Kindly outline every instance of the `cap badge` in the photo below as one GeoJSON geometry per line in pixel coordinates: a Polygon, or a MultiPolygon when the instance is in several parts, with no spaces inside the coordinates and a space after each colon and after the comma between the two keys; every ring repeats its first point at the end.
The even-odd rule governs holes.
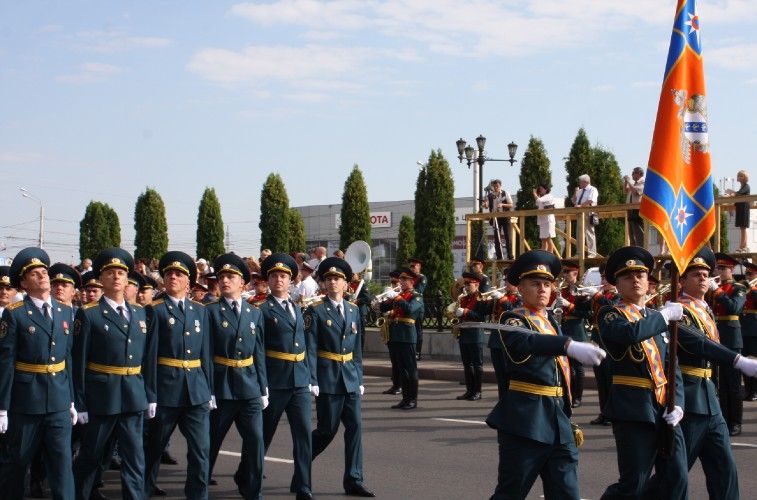
{"type": "Polygon", "coordinates": [[[30,260],[31,265],[32,264],[41,264],[41,260],[38,258],[35,257],[30,260]]]}
{"type": "Polygon", "coordinates": [[[338,272],[337,268],[335,267],[331,267],[329,270],[329,272],[338,272]]]}
{"type": "Polygon", "coordinates": [[[535,269],[538,271],[542,271],[546,272],[547,271],[547,267],[546,266],[542,264],[538,264],[535,269]]]}
{"type": "Polygon", "coordinates": [[[228,264],[224,264],[223,267],[223,269],[230,269],[231,267],[231,265],[227,263],[228,264]]]}
{"type": "Polygon", "coordinates": [[[64,277],[65,276],[61,273],[59,273],[54,277],[57,279],[63,279],[64,277]]]}
{"type": "Polygon", "coordinates": [[[632,259],[626,261],[625,265],[629,267],[632,266],[634,266],[636,263],[636,261],[632,259]]]}
{"type": "Polygon", "coordinates": [[[702,264],[704,263],[704,259],[701,257],[695,257],[693,261],[696,264],[702,264]]]}
{"type": "Polygon", "coordinates": [[[121,262],[119,258],[112,258],[111,261],[112,264],[120,264],[121,262]]]}

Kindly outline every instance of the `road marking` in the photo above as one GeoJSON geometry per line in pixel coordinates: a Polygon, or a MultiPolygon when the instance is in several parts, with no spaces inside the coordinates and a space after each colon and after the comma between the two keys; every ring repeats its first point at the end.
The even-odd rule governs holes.
{"type": "Polygon", "coordinates": [[[738,443],[732,442],[731,445],[735,447],[736,447],[757,448],[757,445],[753,444],[743,443],[738,443]]]}
{"type": "MultiPolygon", "coordinates": [[[[271,462],[278,463],[293,464],[295,460],[281,458],[269,457],[265,456],[265,460],[271,462]]],[[[219,453],[221,455],[236,457],[241,457],[241,453],[237,452],[233,452],[222,450],[220,450],[219,453]]]]}
{"type": "Polygon", "coordinates": [[[432,418],[432,420],[440,421],[445,422],[459,423],[474,424],[485,424],[487,423],[483,421],[471,420],[460,419],[442,418],[432,418]]]}

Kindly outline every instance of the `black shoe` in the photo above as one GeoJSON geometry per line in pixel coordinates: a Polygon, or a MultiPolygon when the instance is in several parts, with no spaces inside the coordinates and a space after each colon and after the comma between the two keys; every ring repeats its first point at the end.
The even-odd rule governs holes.
{"type": "Polygon", "coordinates": [[[422,356],[419,352],[416,356],[416,360],[419,361],[422,359],[422,356]]]}
{"type": "Polygon", "coordinates": [[[582,404],[581,399],[574,399],[572,403],[572,408],[579,408],[581,405],[582,404]]]}
{"type": "Polygon", "coordinates": [[[211,486],[214,486],[218,484],[217,480],[215,479],[210,479],[208,484],[211,486]]]}
{"type": "Polygon", "coordinates": [[[403,399],[398,403],[396,404],[391,406],[392,409],[403,409],[408,403],[409,402],[405,399],[403,399]]]}
{"type": "Polygon", "coordinates": [[[119,457],[115,455],[111,458],[111,461],[109,465],[109,470],[116,471],[120,471],[121,469],[121,462],[120,457],[119,457]]]}
{"type": "Polygon", "coordinates": [[[97,489],[93,489],[90,495],[89,500],[110,500],[109,497],[108,497],[103,494],[97,489]]]}
{"type": "Polygon", "coordinates": [[[375,493],[368,490],[361,484],[357,484],[350,487],[345,490],[345,494],[349,496],[368,497],[376,497],[375,493]]]}
{"type": "Polygon", "coordinates": [[[591,426],[592,425],[604,425],[604,423],[606,419],[601,413],[599,416],[589,422],[591,426]]]}
{"type": "Polygon", "coordinates": [[[384,391],[382,391],[382,394],[393,395],[398,395],[402,393],[402,392],[401,388],[392,386],[388,389],[384,391]]]}
{"type": "Polygon", "coordinates": [[[151,496],[167,496],[167,492],[158,486],[156,486],[158,485],[154,486],[153,491],[151,496]]]}
{"type": "Polygon", "coordinates": [[[296,500],[313,500],[316,498],[310,493],[298,492],[296,495],[296,500]]]}
{"type": "Polygon", "coordinates": [[[97,489],[104,487],[104,482],[101,478],[94,486],[94,488],[97,489]]]}
{"type": "Polygon", "coordinates": [[[730,428],[729,435],[732,436],[737,436],[741,434],[742,432],[742,425],[740,424],[732,424],[734,425],[730,428]]]}
{"type": "Polygon", "coordinates": [[[461,395],[456,397],[456,400],[466,400],[470,398],[472,394],[468,391],[467,391],[461,395]]]}
{"type": "Polygon", "coordinates": [[[178,465],[178,463],[177,459],[172,456],[167,450],[164,450],[161,455],[160,462],[161,464],[168,465],[178,465]]]}
{"type": "Polygon", "coordinates": [[[479,392],[474,392],[476,393],[471,393],[469,397],[467,398],[466,399],[470,401],[474,401],[481,400],[482,398],[482,394],[479,392]]]}
{"type": "Polygon", "coordinates": [[[240,475],[238,470],[234,475],[233,478],[236,485],[239,493],[243,498],[247,498],[249,489],[247,483],[243,481],[240,475]]]}
{"type": "Polygon", "coordinates": [[[29,497],[34,498],[46,498],[43,486],[41,481],[31,481],[29,487],[29,497]]]}
{"type": "Polygon", "coordinates": [[[417,408],[417,401],[415,400],[409,400],[404,406],[400,407],[400,409],[405,410],[411,410],[417,408]]]}

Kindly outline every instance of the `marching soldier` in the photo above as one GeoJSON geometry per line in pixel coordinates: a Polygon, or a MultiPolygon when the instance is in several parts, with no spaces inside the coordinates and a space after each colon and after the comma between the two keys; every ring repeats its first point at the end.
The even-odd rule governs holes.
{"type": "MultiPolygon", "coordinates": [[[[746,300],[740,315],[741,330],[744,344],[742,354],[745,356],[757,356],[757,265],[747,261],[742,261],[745,271],[746,278],[744,281],[744,285],[747,291],[746,296],[746,300]]],[[[744,401],[753,401],[757,400],[757,379],[744,376],[745,392],[744,401]]]]}
{"type": "MultiPolygon", "coordinates": [[[[561,335],[559,326],[546,310],[556,277],[560,272],[560,262],[552,253],[540,250],[532,250],[521,255],[515,260],[508,273],[507,282],[517,285],[525,306],[503,314],[499,322],[519,330],[501,332],[505,352],[510,362],[507,366],[510,378],[508,389],[487,418],[487,424],[497,430],[499,449],[498,484],[491,499],[526,498],[537,477],[541,475],[546,499],[560,498],[579,499],[577,472],[578,454],[573,427],[571,423],[570,368],[567,355],[586,364],[598,364],[605,352],[590,343],[577,342],[561,335]]],[[[492,335],[501,335],[495,330],[492,335]]]]}
{"type": "Polygon", "coordinates": [[[622,301],[614,306],[604,306],[599,313],[599,337],[608,354],[611,383],[608,398],[602,411],[612,422],[617,452],[619,480],[607,488],[602,498],[639,498],[645,495],[664,499],[687,498],[687,478],[686,449],[679,423],[683,416],[684,395],[680,369],[676,368],[677,388],[675,409],[669,414],[665,408],[667,397],[668,321],[680,321],[683,307],[678,303],[667,303],[658,311],[646,308],[647,277],[654,264],[653,256],[643,248],[630,246],[617,249],[608,259],[605,270],[607,282],[616,286],[622,301]],[[666,423],[674,428],[675,452],[670,458],[658,454],[659,431],[666,423]],[[649,480],[653,467],[656,471],[658,482],[649,480]]]}
{"type": "Polygon", "coordinates": [[[347,495],[363,497],[376,496],[363,486],[361,397],[365,391],[362,382],[361,326],[362,320],[358,307],[355,303],[344,300],[343,291],[352,272],[349,264],[341,258],[329,257],[320,263],[317,273],[325,288],[327,297],[309,307],[304,316],[306,332],[317,347],[317,380],[318,394],[316,398],[317,428],[312,432],[313,459],[326,449],[337,433],[340,421],[344,422],[345,458],[345,470],[343,478],[343,487],[347,495]]]}
{"type": "MultiPolygon", "coordinates": [[[[460,328],[458,340],[464,370],[466,390],[464,394],[460,395],[455,399],[475,401],[483,398],[481,393],[483,374],[483,346],[485,341],[483,328],[460,328]]],[[[479,290],[483,275],[472,272],[463,272],[465,288],[467,294],[461,298],[454,315],[462,321],[484,321],[486,314],[485,307],[480,304],[484,301],[479,290]]]]}
{"type": "Polygon", "coordinates": [[[417,343],[417,324],[421,321],[423,312],[423,296],[413,288],[421,277],[409,268],[398,269],[401,292],[392,299],[381,303],[382,312],[390,312],[387,320],[389,324],[389,349],[394,351],[400,376],[403,399],[397,404],[392,406],[393,409],[411,410],[417,407],[418,380],[417,359],[415,350],[417,343]]]}
{"type": "Polygon", "coordinates": [[[31,247],[22,250],[16,255],[9,270],[11,288],[22,287],[27,293],[26,298],[5,307],[0,325],[0,434],[7,434],[5,442],[6,461],[0,471],[0,490],[7,499],[19,499],[23,498],[26,470],[35,454],[41,447],[45,449],[48,479],[54,499],[74,499],[74,483],[71,468],[71,429],[77,420],[71,376],[71,352],[73,340],[73,326],[71,322],[71,308],[50,297],[49,257],[43,249],[31,247]]]}
{"type": "MultiPolygon", "coordinates": [[[[586,323],[591,313],[591,302],[589,297],[585,295],[579,295],[575,294],[578,281],[579,265],[574,261],[563,261],[562,274],[564,281],[564,288],[558,292],[560,296],[556,302],[556,306],[562,307],[563,311],[561,326],[563,334],[576,341],[584,342],[588,340],[586,329],[586,323]]],[[[580,362],[575,361],[571,362],[572,373],[572,384],[571,391],[573,399],[572,404],[574,408],[580,407],[584,388],[585,371],[583,366],[580,362]]]]}
{"type": "MultiPolygon", "coordinates": [[[[495,372],[498,388],[498,396],[501,400],[507,389],[509,381],[507,370],[507,360],[504,353],[504,346],[499,335],[495,334],[490,334],[488,342],[488,346],[490,350],[490,355],[495,372]]],[[[505,282],[506,289],[504,294],[500,292],[493,292],[491,296],[493,300],[484,302],[486,308],[484,312],[488,312],[489,303],[493,306],[493,321],[498,321],[502,314],[513,310],[522,307],[522,301],[516,287],[508,282],[505,282]]]]}
{"type": "Polygon", "coordinates": [[[471,273],[477,274],[481,276],[481,279],[479,287],[479,290],[482,294],[488,292],[491,288],[489,277],[483,272],[484,262],[477,259],[472,259],[469,264],[469,269],[471,273]]]}
{"type": "Polygon", "coordinates": [[[711,311],[704,299],[709,288],[709,274],[714,271],[716,259],[710,247],[704,247],[691,261],[681,277],[681,295],[679,299],[684,308],[684,315],[679,332],[679,344],[678,357],[683,378],[685,394],[685,412],[681,425],[687,452],[688,470],[699,459],[705,474],[707,490],[711,499],[739,499],[739,493],[737,473],[727,427],[718,402],[715,385],[712,381],[712,362],[733,367],[747,375],[753,375],[757,370],[757,361],[748,359],[720,345],[718,331],[711,311]]]}
{"type": "MultiPolygon", "coordinates": [[[[298,267],[294,259],[285,253],[273,253],[264,260],[261,266],[261,274],[266,277],[270,291],[268,298],[259,307],[263,317],[265,336],[267,378],[269,386],[269,405],[263,413],[263,438],[266,451],[271,444],[282,414],[286,411],[292,434],[295,466],[290,488],[298,500],[313,499],[311,487],[312,442],[311,437],[311,392],[318,397],[315,363],[315,345],[311,338],[305,334],[303,319],[300,309],[290,300],[289,289],[292,277],[298,275],[298,267]]],[[[246,487],[238,469],[235,479],[242,492],[246,487]]],[[[245,463],[244,457],[239,469],[244,469],[245,463]]]]}
{"type": "Polygon", "coordinates": [[[81,433],[81,447],[75,466],[77,498],[88,500],[98,477],[104,456],[110,456],[112,440],[117,439],[122,456],[121,479],[123,497],[133,499],[143,498],[145,464],[142,439],[144,411],[150,419],[155,413],[155,393],[142,374],[142,365],[148,366],[152,361],[146,356],[149,337],[146,313],[141,306],[127,303],[125,294],[129,272],[133,272],[133,259],[129,253],[119,248],[109,248],[101,252],[94,260],[93,269],[96,278],[102,283],[104,293],[100,300],[83,306],[77,313],[75,329],[74,354],[74,385],[81,424],[88,424],[81,433]]]}
{"type": "Polygon", "coordinates": [[[184,490],[185,497],[192,499],[206,499],[209,476],[209,411],[215,407],[215,397],[211,394],[213,369],[211,365],[210,340],[207,312],[202,304],[187,299],[187,291],[196,278],[196,268],[194,260],[184,252],[170,250],[159,260],[159,271],[164,281],[166,294],[163,298],[153,302],[149,312],[149,328],[152,333],[149,342],[149,358],[151,362],[146,368],[148,381],[157,393],[157,410],[145,447],[146,478],[144,495],[149,496],[156,490],[155,484],[158,477],[161,455],[177,425],[187,441],[188,455],[187,473],[184,490]]]}
{"type": "MultiPolygon", "coordinates": [[[[598,314],[601,308],[609,305],[613,305],[619,302],[620,298],[614,286],[608,282],[605,272],[605,262],[599,266],[601,277],[601,290],[594,294],[591,300],[591,341],[603,347],[597,323],[598,319],[598,314]]],[[[596,418],[590,421],[590,425],[597,425],[610,426],[611,422],[607,417],[603,410],[607,400],[611,384],[611,380],[609,372],[609,359],[605,358],[601,364],[593,369],[597,386],[600,412],[596,418]]]]}
{"type": "MultiPolygon", "coordinates": [[[[408,259],[409,267],[417,277],[414,287],[415,291],[423,298],[428,282],[427,277],[421,273],[421,269],[423,262],[417,258],[408,259]]],[[[422,355],[423,337],[423,323],[425,319],[425,307],[420,310],[420,316],[416,321],[415,325],[416,333],[416,359],[417,361],[421,360],[422,355]]]]}
{"type": "MultiPolygon", "coordinates": [[[[739,315],[746,301],[746,288],[733,280],[733,268],[738,264],[737,260],[726,254],[718,252],[716,256],[716,271],[720,279],[720,285],[712,295],[712,308],[714,312],[722,345],[736,352],[740,353],[743,347],[743,342],[739,315]]],[[[733,366],[719,366],[718,380],[720,404],[731,436],[740,435],[742,430],[743,398],[740,373],[733,366]]]]}
{"type": "Polygon", "coordinates": [[[256,499],[261,497],[264,454],[262,413],[268,404],[268,385],[266,374],[263,321],[259,310],[243,301],[241,294],[250,278],[248,267],[240,257],[231,252],[217,257],[212,264],[218,277],[222,298],[208,305],[207,310],[212,338],[214,373],[214,391],[217,407],[210,415],[210,469],[212,473],[221,445],[233,422],[242,438],[242,453],[245,458],[244,482],[247,486],[245,498],[256,499]]]}
{"type": "MultiPolygon", "coordinates": [[[[391,338],[387,342],[392,372],[391,378],[392,382],[392,386],[388,389],[382,392],[382,394],[394,395],[398,395],[402,393],[402,387],[399,361],[397,358],[397,349],[393,348],[391,338]]],[[[390,281],[390,290],[384,292],[387,301],[393,299],[399,294],[394,291],[395,288],[399,288],[399,277],[400,273],[397,269],[389,273],[390,281]]]]}

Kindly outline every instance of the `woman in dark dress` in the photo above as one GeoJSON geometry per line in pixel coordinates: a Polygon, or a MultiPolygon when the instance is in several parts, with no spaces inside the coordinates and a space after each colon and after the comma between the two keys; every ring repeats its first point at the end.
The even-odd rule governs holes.
{"type": "MultiPolygon", "coordinates": [[[[747,202],[735,203],[735,226],[740,228],[740,244],[737,252],[748,252],[749,250],[747,243],[747,229],[750,224],[750,211],[751,203],[747,202]]],[[[750,194],[750,188],[748,184],[748,173],[744,170],[737,172],[737,180],[740,184],[740,188],[738,191],[728,190],[729,194],[736,196],[745,196],[750,194]]]]}

